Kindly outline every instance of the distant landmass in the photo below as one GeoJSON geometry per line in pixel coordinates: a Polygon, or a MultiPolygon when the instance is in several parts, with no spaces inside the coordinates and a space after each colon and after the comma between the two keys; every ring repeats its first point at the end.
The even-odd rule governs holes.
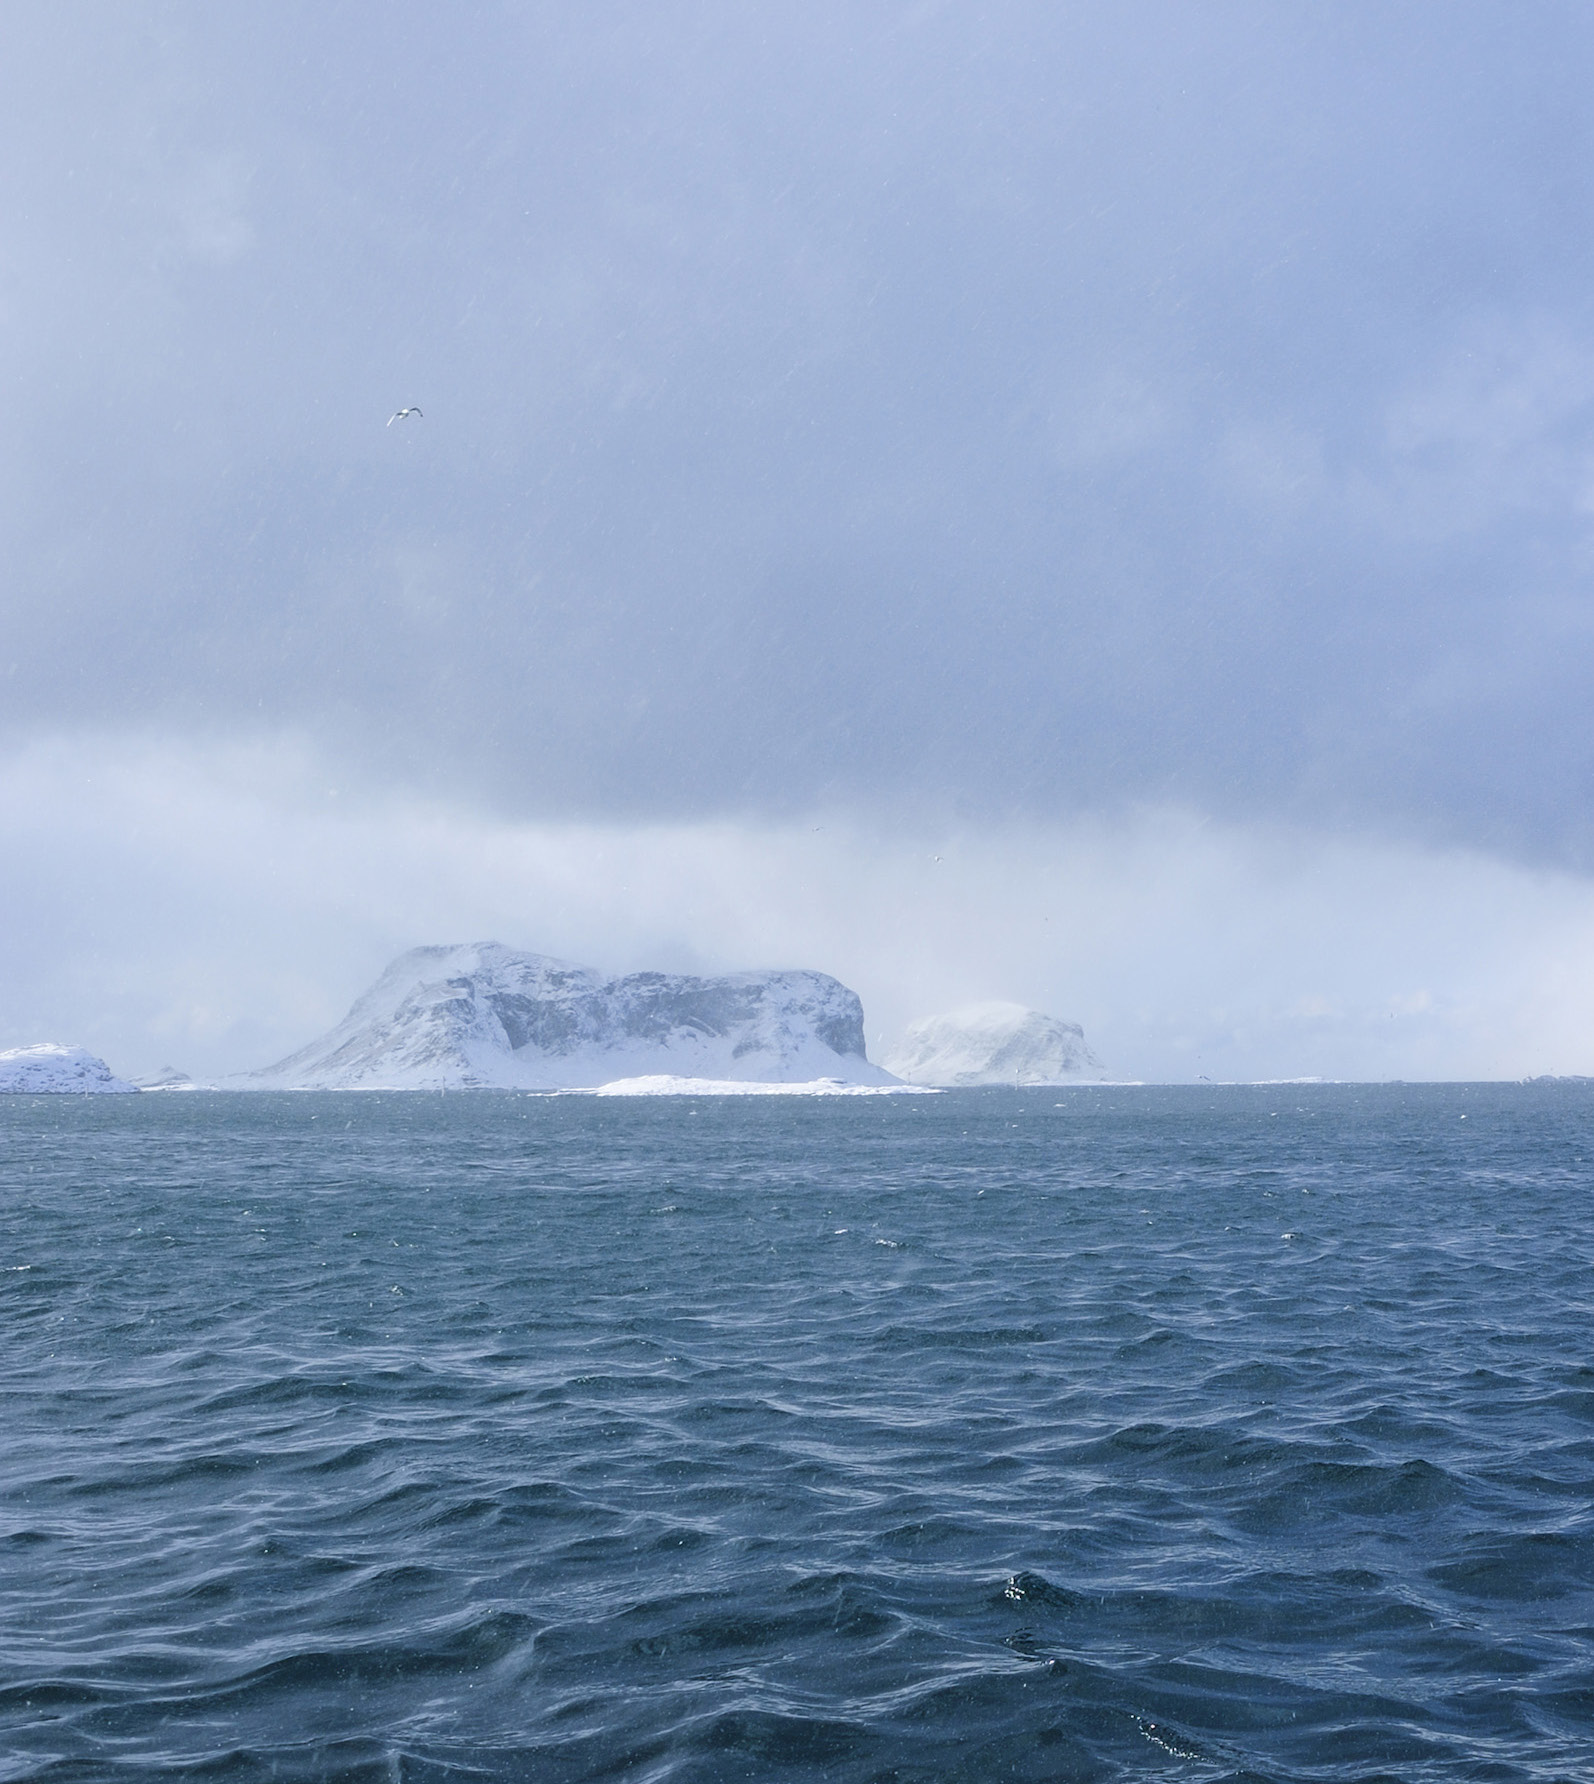
{"type": "Polygon", "coordinates": [[[1058,1084],[1076,1081],[1085,1073],[1102,1067],[1087,1045],[1081,1027],[1011,1002],[988,1002],[929,1017],[911,1025],[889,1051],[884,1062],[888,1070],[906,1083],[950,1088],[1006,1084],[1058,1084]]]}
{"type": "Polygon", "coordinates": [[[601,1090],[627,1095],[788,1094],[830,1095],[872,1090],[1067,1083],[1101,1067],[1078,1026],[1013,1003],[984,1003],[927,1018],[907,1028],[880,1065],[866,1058],[863,1008],[856,994],[831,976],[812,970],[745,972],[708,977],[647,971],[615,977],[570,962],[486,943],[417,947],[397,958],[332,1031],[270,1067],[202,1084],[172,1066],[132,1083],[116,1076],[105,1061],[81,1047],[44,1043],[0,1052],[0,1094],[80,1094],[211,1088],[246,1090],[455,1089],[601,1090]]]}
{"type": "Polygon", "coordinates": [[[155,1074],[133,1080],[135,1087],[141,1090],[190,1090],[198,1088],[192,1075],[168,1063],[155,1074]]]}
{"type": "Polygon", "coordinates": [[[78,1046],[44,1043],[0,1052],[0,1094],[134,1093],[138,1087],[115,1076],[104,1060],[78,1046]]]}
{"type": "Polygon", "coordinates": [[[866,1058],[862,1006],[856,994],[830,976],[814,971],[748,972],[712,977],[645,972],[611,978],[581,965],[488,943],[419,947],[399,957],[332,1032],[265,1070],[228,1079],[228,1089],[337,1089],[598,1088],[629,1077],[690,1078],[748,1083],[890,1085],[896,1080],[866,1058]]]}

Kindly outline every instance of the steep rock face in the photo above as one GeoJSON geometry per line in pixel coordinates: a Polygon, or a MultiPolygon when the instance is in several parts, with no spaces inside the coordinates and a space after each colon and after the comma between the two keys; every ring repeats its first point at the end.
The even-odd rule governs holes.
{"type": "Polygon", "coordinates": [[[742,973],[710,978],[645,972],[612,979],[579,965],[486,943],[416,948],[394,962],[333,1032],[268,1069],[232,1082],[242,1088],[584,1088],[646,1073],[742,1081],[804,1082],[831,1076],[859,1084],[892,1081],[865,1058],[862,1008],[855,994],[827,975],[806,971],[742,973]]]}
{"type": "Polygon", "coordinates": [[[1101,1066],[1086,1044],[1081,1028],[1014,1003],[990,1002],[927,1018],[910,1026],[887,1054],[886,1067],[907,1083],[951,1088],[988,1085],[1065,1083],[1101,1066]]]}
{"type": "Polygon", "coordinates": [[[80,1047],[44,1043],[0,1052],[0,1094],[136,1093],[137,1086],[116,1077],[103,1060],[80,1047]]]}

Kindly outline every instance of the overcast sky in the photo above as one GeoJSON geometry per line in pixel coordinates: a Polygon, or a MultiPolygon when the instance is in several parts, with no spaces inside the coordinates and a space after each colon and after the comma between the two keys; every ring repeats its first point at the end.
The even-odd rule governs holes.
{"type": "MultiPolygon", "coordinates": [[[[961,931],[872,992],[903,1020],[944,994],[1081,1000],[1083,959],[1018,946],[981,888],[906,890],[863,841],[888,826],[906,862],[959,835],[1002,885],[1043,847],[1105,891],[1161,846],[1194,877],[1139,939],[1141,961],[1201,948],[1193,835],[1231,839],[1231,910],[1281,911],[1272,837],[1341,886],[1319,919],[1345,960],[1389,959],[1365,998],[1466,999],[1506,908],[1479,886],[1518,887],[1512,922],[1579,905],[1594,861],[1594,107],[1594,10],[1550,1],[856,3],[201,4],[18,2],[5,7],[0,80],[0,809],[17,816],[3,898],[37,913],[0,948],[0,1041],[96,1022],[82,935],[38,889],[75,874],[114,932],[139,810],[158,786],[177,833],[214,834],[221,801],[245,861],[290,808],[305,862],[331,789],[388,825],[458,823],[480,835],[739,836],[749,859],[828,818],[856,838],[807,931],[743,920],[738,950],[828,947],[871,995],[862,911],[890,885],[961,931]],[[1357,941],[1390,912],[1382,874],[1425,887],[1450,954],[1357,941]],[[66,811],[97,750],[122,789],[66,811]]],[[[482,900],[392,905],[390,853],[342,859],[336,921],[307,896],[270,946],[228,871],[195,893],[217,935],[211,1017],[170,1035],[190,1051],[275,1043],[312,1012],[272,992],[290,955],[347,962],[321,995],[335,1006],[390,944],[468,938],[482,900]]],[[[1203,985],[1156,1019],[1200,1036],[1221,984],[1249,974],[1258,1010],[1345,993],[1311,986],[1313,929],[1281,939],[1264,961],[1212,951],[1203,985]]],[[[615,965],[640,948],[726,967],[653,877],[611,913],[615,965]]],[[[165,893],[89,975],[162,973],[181,941],[165,893]]],[[[1342,1044],[1331,1070],[1444,1070],[1449,1059],[1342,1044]]],[[[559,926],[533,898],[510,942],[560,951],[559,926]]],[[[1174,1060],[1124,1026],[1122,1069],[1174,1060]]],[[[143,1056],[151,1016],[130,1006],[113,1039],[143,1056]]],[[[1106,1024],[1128,1022],[1102,974],[1089,992],[1106,1024]]]]}

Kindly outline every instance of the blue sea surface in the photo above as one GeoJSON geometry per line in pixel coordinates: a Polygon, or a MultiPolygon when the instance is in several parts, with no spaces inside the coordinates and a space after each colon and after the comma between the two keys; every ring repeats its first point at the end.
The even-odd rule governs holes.
{"type": "Polygon", "coordinates": [[[901,1098],[620,1100],[489,1094],[0,1098],[0,1780],[822,1780],[1540,1781],[1594,1777],[1594,1085],[1086,1088],[901,1098]]]}

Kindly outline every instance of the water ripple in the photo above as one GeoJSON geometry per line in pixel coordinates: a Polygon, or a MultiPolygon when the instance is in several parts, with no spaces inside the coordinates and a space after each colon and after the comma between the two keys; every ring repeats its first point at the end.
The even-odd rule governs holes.
{"type": "Polygon", "coordinates": [[[616,1104],[517,1096],[6,1099],[0,1109],[0,1336],[7,1360],[0,1503],[0,1780],[636,1780],[1163,1780],[1546,1784],[1586,1775],[1594,1687],[1594,1388],[1589,1086],[1516,1086],[979,1092],[832,1106],[616,1104]]]}

